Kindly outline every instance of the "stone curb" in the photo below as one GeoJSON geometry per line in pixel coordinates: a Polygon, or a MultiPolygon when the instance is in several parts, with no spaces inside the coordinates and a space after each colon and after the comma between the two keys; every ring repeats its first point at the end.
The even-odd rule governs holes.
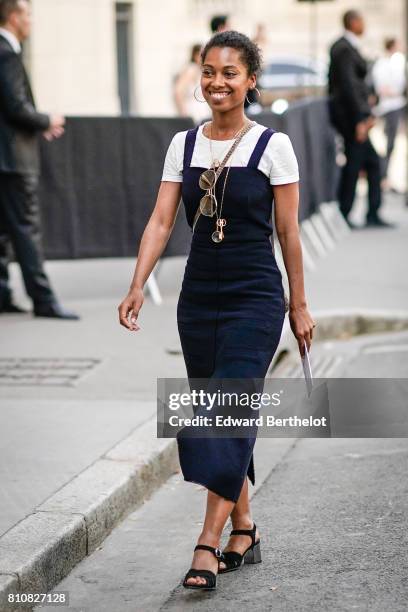
{"type": "MultiPolygon", "coordinates": [[[[317,324],[313,340],[315,342],[330,340],[343,340],[360,334],[372,334],[384,332],[402,331],[408,329],[408,311],[396,310],[346,309],[337,310],[329,310],[313,311],[314,320],[317,324]]],[[[296,340],[290,328],[288,317],[286,315],[278,352],[277,350],[272,361],[272,368],[282,354],[298,350],[296,340]]]]}
{"type": "Polygon", "coordinates": [[[178,469],[177,445],[174,439],[156,439],[156,419],[151,419],[114,447],[59,490],[0,538],[0,612],[15,611],[19,608],[9,606],[7,599],[8,593],[25,592],[48,592],[57,584],[87,555],[96,549],[120,520],[147,498],[178,469]]]}
{"type": "Polygon", "coordinates": [[[388,310],[354,309],[347,310],[343,309],[338,311],[319,311],[314,313],[315,319],[318,323],[315,337],[317,341],[332,339],[345,339],[349,337],[364,334],[374,334],[384,332],[402,331],[408,329],[408,311],[399,310],[392,311],[388,310]]]}

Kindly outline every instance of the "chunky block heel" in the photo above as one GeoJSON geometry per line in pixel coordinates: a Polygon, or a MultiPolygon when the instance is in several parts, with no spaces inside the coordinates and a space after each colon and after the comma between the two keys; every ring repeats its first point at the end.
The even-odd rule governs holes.
{"type": "Polygon", "coordinates": [[[257,543],[244,554],[244,563],[249,564],[254,564],[259,563],[262,561],[261,554],[260,541],[257,542],[257,543]]]}
{"type": "Polygon", "coordinates": [[[230,536],[237,535],[248,535],[251,539],[251,544],[243,554],[233,551],[229,551],[223,552],[224,559],[222,559],[226,566],[225,568],[220,568],[218,573],[220,574],[238,570],[245,563],[250,564],[261,563],[261,555],[260,540],[256,541],[255,542],[256,526],[254,522],[253,528],[249,530],[238,529],[231,531],[230,536]]]}

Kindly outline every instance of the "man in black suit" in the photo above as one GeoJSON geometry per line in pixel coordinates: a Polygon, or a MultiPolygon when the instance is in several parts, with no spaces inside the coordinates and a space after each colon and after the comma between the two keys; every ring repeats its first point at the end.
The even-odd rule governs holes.
{"type": "Polygon", "coordinates": [[[28,78],[21,57],[21,43],[30,35],[31,19],[29,0],[0,0],[0,313],[23,312],[12,300],[8,272],[8,243],[12,243],[16,258],[20,266],[26,290],[32,301],[35,316],[69,319],[79,319],[77,315],[62,308],[57,300],[44,270],[40,229],[40,215],[37,192],[40,169],[38,143],[39,136],[43,134],[48,140],[60,137],[64,131],[64,117],[57,115],[48,115],[37,112],[28,78]]]}
{"type": "Polygon", "coordinates": [[[364,31],[364,19],[358,11],[350,10],[343,15],[344,35],[333,44],[330,50],[329,89],[329,107],[331,120],[334,126],[343,137],[346,160],[346,164],[342,169],[338,194],[340,209],[350,227],[355,227],[348,219],[354,200],[360,170],[366,170],[368,184],[368,209],[366,219],[366,226],[388,227],[392,226],[380,218],[378,213],[382,200],[380,159],[369,138],[369,131],[375,122],[369,102],[371,91],[366,83],[367,65],[359,50],[359,39],[364,31]]]}

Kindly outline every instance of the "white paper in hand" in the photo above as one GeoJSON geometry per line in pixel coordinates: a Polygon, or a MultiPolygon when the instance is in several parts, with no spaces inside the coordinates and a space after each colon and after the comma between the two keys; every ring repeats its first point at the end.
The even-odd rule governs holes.
{"type": "Polygon", "coordinates": [[[313,377],[310,362],[309,354],[307,349],[306,342],[304,344],[304,356],[301,358],[303,369],[305,380],[308,394],[309,396],[311,392],[313,387],[313,377]]]}

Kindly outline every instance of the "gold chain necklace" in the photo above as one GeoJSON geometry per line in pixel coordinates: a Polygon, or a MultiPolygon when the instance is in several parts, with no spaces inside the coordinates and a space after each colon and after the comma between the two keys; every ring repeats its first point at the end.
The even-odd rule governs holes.
{"type": "MultiPolygon", "coordinates": [[[[215,185],[219,175],[216,178],[213,188],[213,192],[216,205],[215,207],[216,223],[216,228],[211,237],[214,242],[218,243],[222,241],[224,237],[223,229],[227,223],[225,218],[221,217],[227,180],[231,166],[231,161],[227,168],[224,181],[220,204],[220,209],[218,214],[218,203],[215,197],[215,185]]],[[[235,141],[229,155],[228,159],[231,160],[233,154],[244,135],[251,129],[255,122],[247,121],[240,129],[233,138],[235,141]]],[[[214,161],[212,153],[212,121],[210,127],[210,147],[212,162],[212,168],[214,165],[214,161]]]]}

